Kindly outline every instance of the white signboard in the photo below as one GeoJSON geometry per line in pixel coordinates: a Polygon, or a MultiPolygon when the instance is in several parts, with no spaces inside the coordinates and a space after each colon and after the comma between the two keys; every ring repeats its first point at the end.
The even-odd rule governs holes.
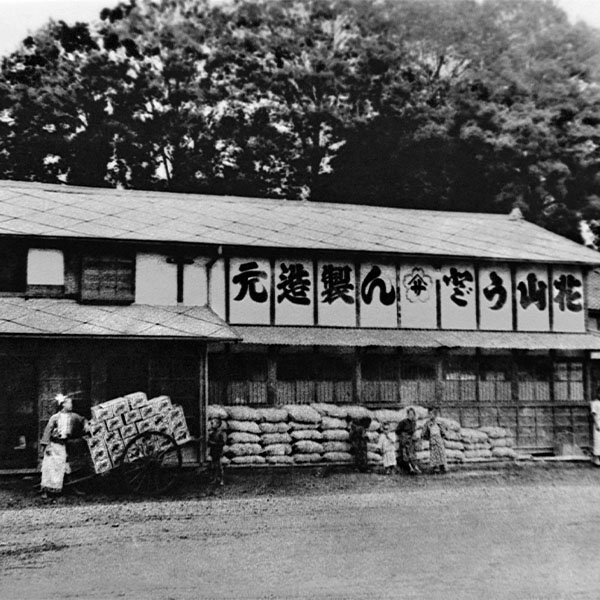
{"type": "Polygon", "coordinates": [[[28,250],[27,269],[27,281],[28,285],[55,285],[60,286],[64,285],[64,276],[65,272],[63,251],[54,249],[35,249],[33,248],[28,250]]]}
{"type": "Polygon", "coordinates": [[[513,330],[512,288],[511,272],[509,266],[482,266],[479,270],[479,292],[480,314],[480,330],[513,330]]]}
{"type": "Polygon", "coordinates": [[[230,259],[229,276],[229,308],[230,322],[236,324],[270,324],[270,301],[271,271],[269,259],[230,259]]]}
{"type": "Polygon", "coordinates": [[[441,274],[440,292],[441,312],[441,324],[443,329],[476,329],[477,325],[476,311],[475,276],[475,271],[472,264],[459,263],[443,266],[441,274]]]}
{"type": "Polygon", "coordinates": [[[139,252],[136,258],[135,283],[135,303],[159,306],[177,305],[177,265],[167,262],[166,255],[139,252]]]}
{"type": "Polygon", "coordinates": [[[547,267],[533,266],[519,266],[516,271],[517,329],[521,331],[548,331],[550,327],[549,312],[549,296],[547,267]]]}
{"type": "Polygon", "coordinates": [[[318,276],[317,288],[318,294],[318,324],[322,326],[356,326],[356,276],[354,264],[350,262],[328,261],[319,261],[317,270],[318,276]]]}
{"type": "Polygon", "coordinates": [[[275,323],[279,325],[314,325],[314,283],[313,262],[309,259],[284,259],[275,261],[275,323]]]}
{"type": "Polygon", "coordinates": [[[399,270],[400,315],[402,328],[431,329],[437,329],[437,294],[436,289],[437,271],[427,264],[403,264],[399,270]]]}
{"type": "Polygon", "coordinates": [[[561,332],[585,332],[584,290],[582,273],[580,268],[556,267],[552,271],[552,284],[550,292],[553,305],[553,330],[561,332]]]}
{"type": "Polygon", "coordinates": [[[398,319],[396,280],[396,267],[392,265],[386,265],[370,263],[363,263],[360,267],[360,326],[365,327],[381,327],[390,328],[397,327],[398,319]]]}

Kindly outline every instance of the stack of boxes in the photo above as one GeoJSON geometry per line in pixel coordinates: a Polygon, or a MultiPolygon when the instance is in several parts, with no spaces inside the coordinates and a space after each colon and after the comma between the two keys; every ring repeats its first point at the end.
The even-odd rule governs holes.
{"type": "Polygon", "coordinates": [[[160,431],[172,436],[179,446],[191,440],[182,407],[173,405],[168,396],[160,396],[149,400],[144,392],[136,392],[92,407],[92,418],[88,426],[89,435],[87,441],[96,473],[100,474],[108,471],[118,464],[127,445],[136,435],[145,431],[160,431]]]}

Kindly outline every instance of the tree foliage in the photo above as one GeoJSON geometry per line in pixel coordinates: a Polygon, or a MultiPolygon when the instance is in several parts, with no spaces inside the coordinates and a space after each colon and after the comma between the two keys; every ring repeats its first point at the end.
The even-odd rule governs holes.
{"type": "Polygon", "coordinates": [[[517,203],[529,219],[581,242],[581,219],[590,223],[593,233],[600,233],[600,38],[597,31],[571,22],[551,0],[245,0],[215,3],[204,0],[131,0],[103,10],[96,24],[50,22],[3,60],[0,75],[0,177],[77,184],[296,198],[452,210],[506,212],[517,203]]]}

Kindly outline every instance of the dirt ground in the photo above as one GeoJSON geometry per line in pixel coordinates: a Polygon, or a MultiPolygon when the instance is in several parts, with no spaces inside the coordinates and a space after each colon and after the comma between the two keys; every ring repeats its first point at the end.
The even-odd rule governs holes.
{"type": "Polygon", "coordinates": [[[514,466],[501,468],[456,471],[446,476],[391,476],[354,473],[344,469],[238,471],[229,474],[225,488],[213,488],[191,471],[171,496],[152,501],[131,498],[111,492],[111,481],[105,480],[88,487],[86,497],[67,496],[52,504],[42,504],[28,479],[0,480],[0,599],[11,600],[68,598],[166,600],[242,598],[430,599],[597,599],[600,595],[600,471],[585,465],[514,466]]]}

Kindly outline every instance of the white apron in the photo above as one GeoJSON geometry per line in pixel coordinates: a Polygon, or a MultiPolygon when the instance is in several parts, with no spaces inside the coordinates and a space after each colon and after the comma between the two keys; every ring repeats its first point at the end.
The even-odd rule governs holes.
{"type": "Polygon", "coordinates": [[[54,492],[61,492],[63,487],[64,475],[70,472],[65,445],[51,442],[47,446],[44,454],[41,469],[41,488],[47,490],[54,492]]]}
{"type": "Polygon", "coordinates": [[[600,456],[600,432],[598,429],[600,426],[600,400],[593,400],[590,404],[590,408],[593,419],[593,456],[600,456]]]}

